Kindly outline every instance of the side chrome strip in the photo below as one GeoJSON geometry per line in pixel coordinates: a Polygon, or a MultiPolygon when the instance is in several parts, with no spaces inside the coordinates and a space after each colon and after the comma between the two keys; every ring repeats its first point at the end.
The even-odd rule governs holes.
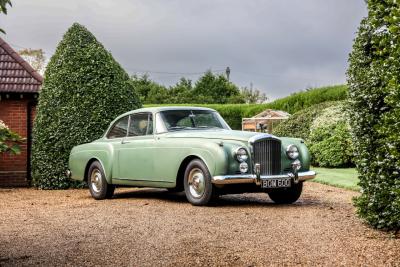
{"type": "MultiPolygon", "coordinates": [[[[256,179],[257,179],[256,175],[250,174],[246,174],[248,175],[228,175],[216,176],[212,177],[212,183],[215,184],[230,184],[251,183],[256,183],[256,179]]],[[[298,173],[299,181],[303,181],[315,178],[316,176],[316,172],[314,171],[307,171],[305,172],[300,172],[298,173]]],[[[275,179],[292,178],[294,174],[290,173],[287,173],[289,174],[275,175],[261,175],[260,178],[263,179],[275,179]]]]}

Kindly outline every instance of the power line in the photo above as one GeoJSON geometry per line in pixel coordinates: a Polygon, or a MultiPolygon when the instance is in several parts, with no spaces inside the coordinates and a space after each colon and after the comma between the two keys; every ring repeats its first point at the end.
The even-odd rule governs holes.
{"type": "MultiPolygon", "coordinates": [[[[150,70],[140,69],[135,68],[133,69],[126,69],[128,72],[133,73],[140,73],[147,74],[145,73],[153,74],[157,74],[172,77],[180,76],[187,75],[185,76],[197,75],[201,75],[207,72],[208,71],[194,72],[170,72],[166,71],[150,70]]],[[[258,76],[263,77],[267,76],[286,77],[292,77],[305,80],[314,79],[312,80],[322,81],[318,79],[315,79],[315,77],[301,75],[297,75],[277,73],[259,73],[235,70],[236,73],[239,73],[244,74],[250,76],[258,76]]],[[[228,69],[218,69],[216,70],[209,70],[213,73],[226,73],[228,77],[229,76],[227,71],[228,69]]],[[[23,46],[8,42],[11,46],[23,49],[28,48],[23,46]]],[[[230,69],[229,68],[229,73],[230,73],[230,69]]]]}
{"type": "MultiPolygon", "coordinates": [[[[150,70],[138,69],[134,68],[136,69],[126,69],[130,72],[135,72],[156,74],[175,75],[200,75],[205,73],[208,71],[194,72],[170,72],[166,71],[150,70]]],[[[219,69],[217,70],[209,70],[214,73],[226,71],[223,69],[219,69]]]]}

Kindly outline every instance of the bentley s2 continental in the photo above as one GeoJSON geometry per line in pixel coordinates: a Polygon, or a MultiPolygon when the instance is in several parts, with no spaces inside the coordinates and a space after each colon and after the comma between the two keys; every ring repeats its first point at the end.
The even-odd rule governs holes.
{"type": "Polygon", "coordinates": [[[186,107],[157,107],[134,110],[121,115],[112,122],[103,137],[90,143],[75,146],[70,153],[68,176],[75,180],[87,181],[92,198],[99,199],[111,198],[116,186],[167,188],[170,191],[184,191],[188,201],[194,205],[206,205],[213,199],[222,194],[253,192],[266,192],[275,203],[293,203],[300,197],[304,181],[315,178],[316,173],[310,170],[310,156],[304,141],[300,139],[274,136],[270,134],[232,130],[217,111],[208,108],[186,107]]]}

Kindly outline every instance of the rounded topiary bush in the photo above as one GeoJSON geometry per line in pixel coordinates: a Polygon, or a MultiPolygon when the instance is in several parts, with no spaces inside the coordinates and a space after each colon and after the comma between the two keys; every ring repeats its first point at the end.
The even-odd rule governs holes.
{"type": "Polygon", "coordinates": [[[337,104],[326,108],[321,111],[319,116],[315,118],[311,126],[309,138],[307,139],[307,143],[309,146],[309,150],[311,154],[312,163],[314,166],[329,167],[346,167],[353,166],[353,145],[350,132],[350,127],[348,121],[348,116],[344,102],[338,102],[337,104]]]}
{"type": "Polygon", "coordinates": [[[67,168],[70,150],[76,145],[93,141],[101,136],[111,121],[118,115],[141,106],[132,84],[128,75],[109,53],[84,26],[75,23],[65,34],[58,46],[55,53],[51,58],[44,75],[44,83],[41,90],[33,132],[32,169],[33,185],[43,189],[67,188],[78,184],[66,178],[65,172],[67,168]]]}
{"type": "Polygon", "coordinates": [[[358,170],[362,192],[361,196],[356,199],[356,203],[358,214],[374,227],[386,229],[400,229],[400,126],[399,122],[400,112],[400,40],[399,36],[400,28],[400,4],[395,1],[388,1],[368,0],[368,17],[362,21],[357,34],[349,60],[348,78],[349,90],[350,114],[355,146],[356,164],[358,170]]]}
{"type": "Polygon", "coordinates": [[[290,118],[282,122],[273,129],[273,134],[279,136],[285,136],[290,137],[301,138],[305,140],[308,140],[310,134],[310,130],[313,122],[316,117],[320,114],[322,110],[328,107],[336,105],[338,101],[334,101],[330,102],[325,102],[317,104],[299,111],[290,116],[290,118]]]}
{"type": "Polygon", "coordinates": [[[311,154],[312,164],[314,166],[333,168],[338,167],[348,167],[353,166],[353,149],[348,124],[345,122],[340,122],[329,127],[320,127],[311,132],[310,138],[307,142],[309,145],[309,150],[311,154]]]}
{"type": "Polygon", "coordinates": [[[326,102],[315,105],[293,114],[289,119],[280,123],[274,130],[274,134],[278,136],[286,136],[300,138],[304,139],[308,146],[311,156],[313,166],[330,167],[347,167],[353,165],[353,146],[351,138],[350,129],[348,122],[348,116],[346,112],[345,102],[341,101],[334,101],[332,102],[326,102]]]}

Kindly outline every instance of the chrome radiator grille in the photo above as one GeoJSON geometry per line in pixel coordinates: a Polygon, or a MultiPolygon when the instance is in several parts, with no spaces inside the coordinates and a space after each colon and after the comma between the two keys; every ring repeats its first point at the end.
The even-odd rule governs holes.
{"type": "Polygon", "coordinates": [[[265,139],[257,141],[253,144],[254,158],[254,163],[259,163],[260,167],[261,175],[273,175],[280,174],[281,170],[281,141],[274,139],[265,139]]]}

